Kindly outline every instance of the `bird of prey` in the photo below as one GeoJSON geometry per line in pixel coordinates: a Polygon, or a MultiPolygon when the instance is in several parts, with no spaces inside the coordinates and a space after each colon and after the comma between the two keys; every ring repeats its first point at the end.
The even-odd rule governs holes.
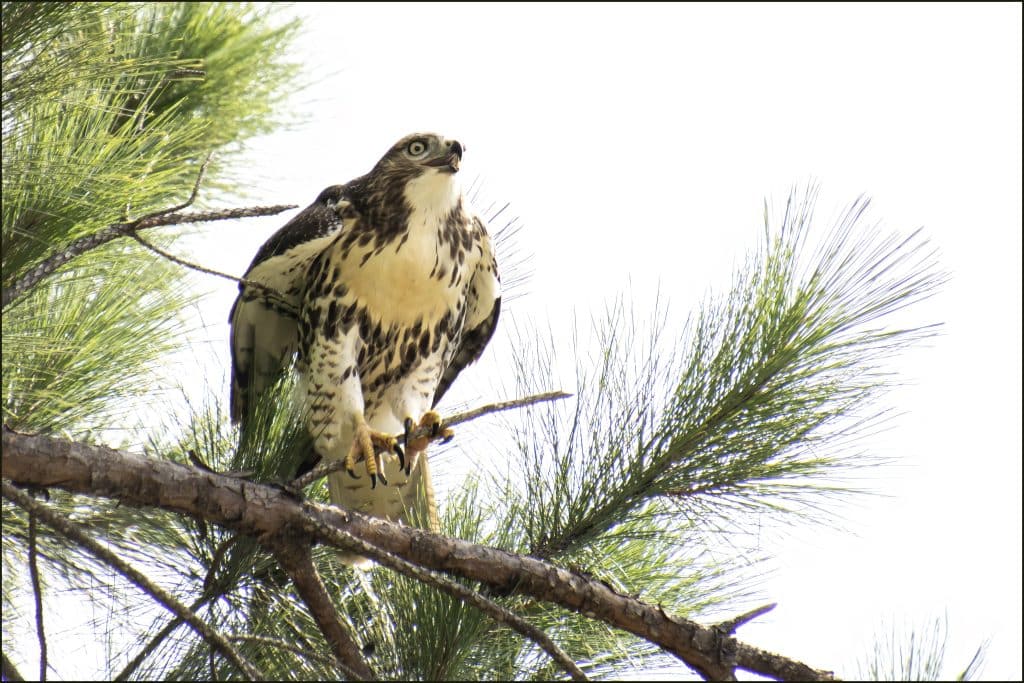
{"type": "Polygon", "coordinates": [[[366,175],[327,189],[276,233],[256,252],[230,313],[232,369],[231,412],[233,421],[243,423],[255,395],[273,382],[294,360],[309,416],[308,427],[316,455],[328,461],[344,459],[347,471],[329,474],[331,502],[383,518],[438,525],[425,450],[428,440],[408,438],[418,425],[444,429],[433,409],[465,366],[477,360],[493,334],[500,309],[500,285],[494,252],[483,220],[471,211],[456,178],[464,150],[461,143],[429,132],[406,136],[393,145],[366,175]],[[404,434],[404,444],[392,436],[404,434]]]}

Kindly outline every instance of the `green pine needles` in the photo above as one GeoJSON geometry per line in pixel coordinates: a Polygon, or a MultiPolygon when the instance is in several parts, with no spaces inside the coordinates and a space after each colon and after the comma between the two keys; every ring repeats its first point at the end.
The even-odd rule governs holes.
{"type": "MultiPolygon", "coordinates": [[[[222,3],[3,3],[3,224],[2,279],[5,290],[45,259],[77,239],[118,223],[186,201],[204,160],[214,152],[203,188],[231,189],[224,170],[245,139],[284,123],[277,108],[296,69],[277,57],[295,32],[295,25],[271,26],[262,10],[222,3]]],[[[105,425],[134,398],[150,393],[153,367],[183,340],[179,311],[195,298],[177,267],[121,239],[78,258],[3,310],[4,423],[29,432],[81,431],[105,425]]]]}
{"type": "Polygon", "coordinates": [[[985,640],[976,648],[964,667],[958,671],[950,669],[947,663],[947,651],[949,643],[949,626],[947,616],[925,622],[899,626],[893,621],[879,628],[874,638],[873,650],[856,664],[855,677],[865,680],[886,681],[938,681],[947,680],[960,681],[977,680],[984,661],[989,642],[985,640]]]}
{"type": "MultiPolygon", "coordinates": [[[[555,344],[528,330],[517,348],[514,368],[523,394],[560,388],[575,392],[572,399],[524,408],[505,419],[506,437],[490,440],[478,462],[508,463],[507,469],[465,474],[460,458],[439,459],[439,477],[460,482],[442,503],[444,534],[540,558],[683,617],[701,616],[750,594],[741,568],[710,550],[715,529],[741,527],[751,513],[823,520],[853,487],[849,475],[880,460],[857,450],[857,439],[887,414],[880,396],[895,381],[890,356],[935,333],[935,326],[900,324],[906,308],[934,293],[946,278],[920,232],[902,238],[863,223],[867,200],[859,199],[827,230],[813,219],[814,189],[791,195],[777,218],[765,211],[764,241],[742,261],[727,292],[710,295],[688,321],[677,326],[659,303],[647,324],[623,302],[614,303],[589,342],[577,342],[575,386],[552,387],[555,344]]],[[[229,172],[244,139],[282,124],[279,106],[297,70],[281,58],[296,26],[276,26],[261,9],[226,3],[87,4],[3,3],[3,284],[6,289],[75,240],[187,200],[204,161],[214,152],[202,190],[234,191],[229,172]]],[[[6,427],[84,441],[119,438],[126,448],[279,486],[289,483],[310,449],[291,376],[257,400],[243,441],[216,398],[200,397],[184,424],[131,426],[139,403],[153,404],[156,367],[184,342],[180,311],[196,298],[177,266],[123,238],[72,258],[3,308],[3,417],[6,427]]],[[[48,503],[164,585],[227,638],[244,658],[271,679],[338,678],[339,667],[315,622],[273,556],[254,539],[159,509],[129,508],[55,490],[48,503]]],[[[547,679],[565,674],[537,644],[445,592],[381,567],[363,573],[338,564],[335,548],[313,547],[313,562],[340,615],[379,676],[398,679],[547,679]]],[[[240,679],[243,673],[199,636],[95,559],[42,524],[31,532],[23,508],[4,502],[4,652],[20,652],[32,638],[27,548],[36,543],[46,603],[56,588],[72,590],[106,615],[95,630],[110,652],[102,677],[240,679]]],[[[481,592],[544,631],[591,678],[678,665],[659,648],[595,619],[525,597],[481,592]]],[[[327,500],[323,479],[301,492],[311,501],[327,500]]]]}

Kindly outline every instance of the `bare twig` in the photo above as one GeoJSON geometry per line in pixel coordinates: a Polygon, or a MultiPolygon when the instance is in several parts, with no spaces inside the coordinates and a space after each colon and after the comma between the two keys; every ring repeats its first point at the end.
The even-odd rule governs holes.
{"type": "MultiPolygon", "coordinates": [[[[467,422],[487,414],[523,407],[539,403],[567,398],[573,395],[562,391],[552,391],[512,400],[489,404],[455,415],[443,422],[443,426],[452,427],[467,422]]],[[[429,436],[431,429],[426,426],[415,431],[411,436],[417,438],[429,436]]]]}
{"type": "Polygon", "coordinates": [[[335,655],[357,680],[373,680],[375,675],[363,657],[360,648],[347,629],[341,622],[328,593],[313,563],[309,543],[300,543],[287,538],[283,534],[264,539],[264,544],[273,554],[292,581],[335,655]]]}
{"type": "Polygon", "coordinates": [[[298,207],[296,205],[271,205],[267,206],[242,207],[185,213],[172,213],[164,215],[158,218],[141,221],[136,228],[140,230],[171,225],[177,225],[238,219],[243,218],[272,216],[298,207]]]}
{"type": "Polygon", "coordinates": [[[53,253],[8,287],[3,289],[1,308],[5,309],[9,304],[74,258],[118,238],[134,234],[143,229],[164,226],[248,217],[274,215],[296,207],[292,205],[284,205],[264,207],[252,207],[187,214],[179,213],[194,203],[210,157],[207,156],[200,168],[189,199],[175,206],[150,213],[132,221],[112,224],[90,235],[77,239],[60,251],[53,253]]]}
{"type": "Polygon", "coordinates": [[[535,643],[551,656],[554,661],[575,680],[584,681],[588,679],[571,658],[545,633],[510,610],[490,600],[479,593],[448,578],[405,560],[366,542],[345,531],[333,528],[325,530],[328,536],[337,543],[402,574],[443,591],[463,602],[477,608],[498,622],[503,623],[535,643]]]}
{"type": "Polygon", "coordinates": [[[115,239],[132,234],[138,230],[159,227],[244,218],[276,215],[282,212],[296,208],[296,205],[273,205],[262,207],[246,207],[203,212],[183,213],[172,213],[131,223],[118,223],[75,241],[63,251],[50,256],[11,286],[3,290],[2,307],[6,306],[40,281],[77,256],[87,252],[115,239]]]}
{"type": "Polygon", "coordinates": [[[777,605],[777,603],[769,603],[728,620],[721,622],[714,627],[722,633],[728,635],[734,634],[739,627],[773,610],[777,605]]]}
{"type": "Polygon", "coordinates": [[[260,671],[242,657],[217,629],[205,622],[183,604],[84,532],[74,523],[19,490],[6,481],[2,481],[2,496],[27,511],[31,515],[36,515],[49,526],[86,549],[96,557],[116,570],[170,611],[183,619],[216,649],[231,661],[251,680],[261,680],[265,678],[260,671]]]}
{"type": "Polygon", "coordinates": [[[238,277],[199,265],[176,256],[156,246],[137,233],[132,233],[131,237],[145,248],[170,261],[183,267],[232,281],[261,291],[274,300],[277,305],[287,310],[293,308],[292,304],[288,302],[287,298],[279,291],[261,283],[243,278],[238,277]]]}
{"type": "Polygon", "coordinates": [[[180,204],[166,209],[154,211],[139,218],[133,223],[140,224],[147,220],[159,218],[182,210],[192,205],[198,196],[198,192],[212,156],[212,152],[207,154],[199,169],[191,192],[188,198],[180,204]]]}
{"type": "Polygon", "coordinates": [[[29,527],[28,531],[29,537],[29,562],[31,582],[34,596],[36,629],[40,652],[39,665],[39,680],[45,683],[47,668],[47,643],[45,634],[43,618],[42,587],[38,568],[37,535],[37,523],[35,515],[29,513],[29,527]]]}
{"type": "MultiPolygon", "coordinates": [[[[543,402],[569,398],[571,394],[560,391],[552,391],[512,400],[484,405],[477,408],[454,415],[442,421],[443,426],[450,427],[467,422],[487,414],[523,407],[543,402]]],[[[289,487],[294,490],[299,490],[332,472],[344,467],[343,459],[329,462],[322,462],[309,472],[291,482],[289,487]]],[[[441,437],[432,434],[433,429],[429,426],[417,428],[411,432],[410,439],[426,438],[433,440],[441,437]]],[[[404,435],[395,435],[398,439],[404,435]]]]}
{"type": "Polygon", "coordinates": [[[291,481],[287,487],[293,492],[299,492],[304,488],[315,481],[324,477],[333,472],[343,469],[346,463],[344,459],[329,461],[321,461],[311,470],[305,474],[291,481]]]}

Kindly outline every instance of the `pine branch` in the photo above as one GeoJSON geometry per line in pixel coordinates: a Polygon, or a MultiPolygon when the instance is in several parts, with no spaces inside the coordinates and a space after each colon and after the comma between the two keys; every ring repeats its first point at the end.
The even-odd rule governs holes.
{"type": "Polygon", "coordinates": [[[481,594],[445,577],[416,565],[368,543],[347,532],[335,529],[324,529],[335,544],[358,553],[413,579],[434,587],[480,610],[498,622],[508,626],[535,643],[551,656],[554,661],[575,680],[584,681],[588,679],[575,663],[547,634],[510,610],[490,600],[481,594]]]}
{"type": "Polygon", "coordinates": [[[16,282],[9,290],[5,289],[2,295],[2,307],[6,308],[8,303],[35,285],[58,268],[77,256],[82,254],[116,238],[133,233],[146,221],[157,220],[170,214],[178,212],[192,205],[197,197],[200,186],[212,155],[208,154],[200,167],[190,195],[182,204],[147,214],[131,222],[123,224],[115,224],[92,235],[77,240],[62,251],[53,254],[16,282]]]}
{"type": "Polygon", "coordinates": [[[36,515],[29,513],[29,566],[35,606],[35,617],[37,636],[40,651],[39,672],[39,680],[45,683],[47,667],[47,646],[43,618],[42,589],[38,566],[37,529],[36,515]]]}
{"type": "Polygon", "coordinates": [[[360,648],[340,619],[328,593],[312,561],[311,544],[295,541],[289,529],[285,528],[262,539],[265,546],[272,551],[281,566],[289,576],[334,653],[346,670],[359,680],[374,680],[376,676],[363,657],[360,648]]]}
{"type": "MultiPolygon", "coordinates": [[[[851,440],[880,423],[886,412],[877,408],[878,398],[895,383],[887,357],[937,332],[934,325],[889,329],[881,319],[933,294],[947,277],[938,269],[935,253],[919,233],[904,238],[856,226],[867,200],[856,201],[843,222],[819,236],[810,229],[814,190],[804,198],[791,194],[781,228],[771,230],[766,218],[766,242],[739,267],[727,292],[709,296],[683,325],[669,325],[667,315],[656,308],[648,325],[640,326],[624,305],[617,302],[594,330],[601,360],[578,368],[576,412],[550,408],[545,416],[515,428],[519,457],[509,459],[518,471],[505,498],[510,528],[525,530],[524,543],[533,555],[550,558],[593,552],[593,545],[614,536],[624,519],[647,519],[663,514],[703,526],[735,521],[739,508],[807,513],[822,499],[855,489],[834,483],[879,460],[850,457],[851,440]]],[[[524,380],[546,382],[555,345],[541,349],[532,334],[521,342],[517,373],[524,380]]]]}
{"type": "MultiPolygon", "coordinates": [[[[127,505],[156,507],[196,517],[260,539],[301,536],[335,546],[338,529],[419,566],[464,577],[510,593],[526,595],[555,604],[637,635],[675,655],[707,679],[724,679],[737,667],[779,679],[832,680],[832,673],[811,668],[805,664],[740,643],[713,628],[667,614],[661,608],[621,594],[601,582],[566,571],[540,560],[416,529],[335,507],[299,501],[281,489],[207,472],[178,463],[60,439],[19,434],[5,429],[3,433],[2,477],[23,486],[56,487],[75,493],[114,498],[127,505]]],[[[36,504],[5,482],[3,495],[15,495],[36,504]]]]}
{"type": "MultiPolygon", "coordinates": [[[[172,595],[155,584],[108,549],[88,535],[64,516],[39,503],[6,481],[2,481],[2,496],[25,510],[28,514],[37,516],[49,526],[86,549],[96,557],[116,570],[170,611],[183,619],[215,649],[231,661],[251,680],[261,680],[265,678],[253,665],[243,658],[231,644],[213,627],[202,620],[172,595]]],[[[10,433],[5,430],[3,435],[10,433]]]]}
{"type": "MultiPolygon", "coordinates": [[[[233,546],[240,537],[235,535],[220,544],[216,549],[203,583],[203,593],[188,609],[195,613],[206,604],[219,598],[221,594],[214,591],[216,574],[220,567],[228,550],[233,546]]],[[[127,680],[142,663],[183,621],[180,617],[176,617],[158,631],[113,680],[120,681],[127,680]]],[[[193,463],[200,469],[210,470],[201,464],[193,463]]]]}
{"type": "Polygon", "coordinates": [[[135,236],[140,229],[251,217],[270,216],[295,208],[295,205],[277,205],[262,207],[246,207],[191,213],[179,213],[182,209],[187,208],[194,198],[194,194],[188,201],[178,206],[152,213],[127,223],[116,223],[75,241],[62,250],[52,254],[2,292],[2,308],[6,308],[9,304],[74,258],[120,237],[135,236]]]}

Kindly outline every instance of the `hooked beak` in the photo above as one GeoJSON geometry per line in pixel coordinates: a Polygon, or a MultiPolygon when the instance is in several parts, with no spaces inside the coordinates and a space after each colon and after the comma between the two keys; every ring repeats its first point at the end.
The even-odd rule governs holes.
{"type": "Polygon", "coordinates": [[[444,155],[425,163],[429,166],[446,168],[449,172],[454,173],[458,172],[464,148],[458,141],[452,141],[447,152],[444,155]]]}

